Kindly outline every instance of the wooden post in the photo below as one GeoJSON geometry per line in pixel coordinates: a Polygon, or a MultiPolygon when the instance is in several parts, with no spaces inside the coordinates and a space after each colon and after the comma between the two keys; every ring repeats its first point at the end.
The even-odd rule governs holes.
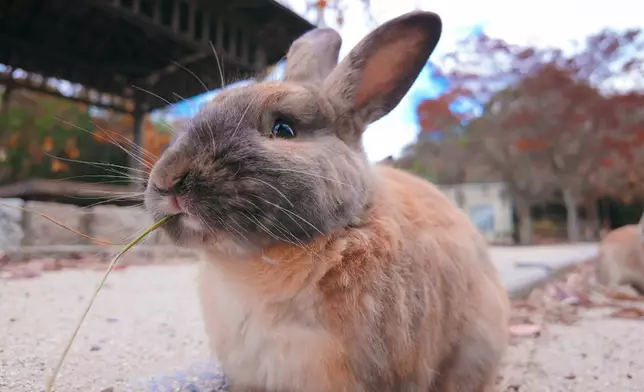
{"type": "Polygon", "coordinates": [[[4,146],[8,139],[8,121],[7,117],[9,110],[11,95],[15,88],[14,82],[8,81],[4,86],[4,90],[1,101],[0,106],[0,146],[4,146]]]}
{"type": "Polygon", "coordinates": [[[131,153],[130,160],[131,176],[134,183],[137,178],[141,178],[141,172],[144,168],[141,162],[144,157],[143,150],[144,152],[143,139],[143,124],[145,117],[145,111],[143,111],[139,104],[137,104],[133,113],[132,114],[134,122],[133,123],[133,147],[131,153]]]}

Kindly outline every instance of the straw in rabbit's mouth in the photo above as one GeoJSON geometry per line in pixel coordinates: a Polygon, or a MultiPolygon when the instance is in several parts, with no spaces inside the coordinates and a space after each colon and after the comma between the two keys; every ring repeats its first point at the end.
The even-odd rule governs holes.
{"type": "Polygon", "coordinates": [[[112,260],[99,283],[91,296],[89,301],[82,314],[68,342],[58,360],[51,376],[47,381],[46,392],[52,392],[56,379],[66,357],[74,341],[83,322],[107,278],[114,268],[121,257],[129,250],[140,242],[153,231],[161,227],[170,221],[176,219],[176,215],[167,216],[157,221],[125,246],[112,260]]]}

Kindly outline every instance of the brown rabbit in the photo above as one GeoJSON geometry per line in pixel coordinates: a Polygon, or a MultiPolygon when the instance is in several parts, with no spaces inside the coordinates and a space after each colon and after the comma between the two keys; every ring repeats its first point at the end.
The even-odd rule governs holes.
{"type": "Polygon", "coordinates": [[[621,285],[629,285],[641,295],[644,296],[644,216],[643,214],[638,224],[626,225],[609,232],[600,242],[597,269],[597,279],[599,283],[611,289],[614,289],[621,285]]]}
{"type": "Polygon", "coordinates": [[[391,111],[407,92],[437,44],[442,28],[440,18],[431,12],[413,12],[387,22],[361,41],[341,63],[337,64],[341,39],[332,29],[314,29],[296,40],[289,51],[285,82],[264,82],[224,91],[198,113],[184,132],[155,165],[146,194],[146,205],[156,219],[178,213],[164,228],[179,246],[198,248],[204,256],[200,278],[200,294],[212,350],[221,362],[233,391],[292,392],[492,392],[500,360],[507,346],[508,298],[489,256],[486,242],[468,218],[430,183],[390,167],[370,165],[363,151],[361,139],[365,126],[391,111]]]}

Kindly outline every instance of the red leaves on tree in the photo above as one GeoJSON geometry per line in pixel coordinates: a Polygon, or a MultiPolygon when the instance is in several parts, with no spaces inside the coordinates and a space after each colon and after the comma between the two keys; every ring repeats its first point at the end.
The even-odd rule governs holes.
{"type": "Polygon", "coordinates": [[[549,145],[548,141],[543,139],[521,139],[517,141],[516,140],[515,145],[518,150],[522,152],[526,152],[544,149],[549,145]]]}
{"type": "MultiPolygon", "coordinates": [[[[639,30],[618,31],[604,30],[586,39],[583,50],[571,55],[560,50],[518,46],[484,35],[469,38],[461,43],[459,50],[446,56],[444,74],[453,89],[435,99],[423,101],[416,109],[421,133],[452,131],[457,128],[466,131],[469,146],[479,151],[484,143],[486,154],[497,150],[497,156],[489,158],[489,163],[497,167],[505,161],[509,169],[503,177],[511,179],[510,170],[522,171],[521,161],[534,168],[538,165],[550,171],[554,181],[564,185],[574,179],[580,196],[591,186],[606,192],[615,192],[625,180],[618,184],[614,178],[644,178],[640,167],[644,167],[644,94],[636,92],[623,92],[624,80],[643,81],[644,59],[637,54],[644,52],[644,34],[639,30]],[[472,122],[465,114],[455,113],[451,108],[459,99],[474,99],[485,105],[481,117],[472,122]],[[530,158],[518,161],[517,152],[530,158]]],[[[526,177],[517,173],[518,181],[526,177]]]]}

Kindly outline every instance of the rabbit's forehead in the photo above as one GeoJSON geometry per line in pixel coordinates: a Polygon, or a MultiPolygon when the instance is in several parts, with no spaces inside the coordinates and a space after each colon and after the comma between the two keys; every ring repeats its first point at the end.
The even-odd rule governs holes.
{"type": "Polygon", "coordinates": [[[290,106],[293,110],[297,110],[299,103],[305,111],[307,105],[317,102],[318,98],[318,94],[309,88],[298,84],[285,82],[263,82],[223,91],[214,98],[211,102],[212,105],[223,106],[247,107],[249,105],[257,109],[265,108],[268,109],[273,109],[278,106],[283,105],[290,106]]]}

